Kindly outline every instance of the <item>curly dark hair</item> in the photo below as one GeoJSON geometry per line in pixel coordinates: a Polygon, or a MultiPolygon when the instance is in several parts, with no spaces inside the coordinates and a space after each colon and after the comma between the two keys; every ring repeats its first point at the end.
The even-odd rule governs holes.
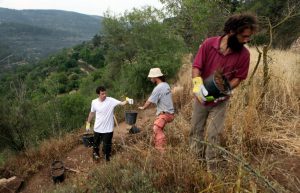
{"type": "Polygon", "coordinates": [[[257,31],[258,25],[258,24],[256,16],[250,13],[244,13],[240,14],[237,14],[233,15],[230,17],[228,19],[225,23],[223,31],[226,33],[224,34],[228,34],[231,32],[237,33],[237,34],[241,33],[246,29],[250,29],[254,32],[257,31]]]}
{"type": "Polygon", "coordinates": [[[100,92],[106,91],[106,88],[103,86],[98,86],[96,90],[96,94],[100,94],[100,92]]]}
{"type": "Polygon", "coordinates": [[[166,82],[166,80],[165,76],[160,76],[162,77],[156,77],[159,78],[162,82],[166,82]]]}

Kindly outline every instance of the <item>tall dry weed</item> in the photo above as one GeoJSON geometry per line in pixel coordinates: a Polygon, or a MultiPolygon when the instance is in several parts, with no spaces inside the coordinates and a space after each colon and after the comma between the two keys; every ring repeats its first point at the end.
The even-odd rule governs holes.
{"type": "Polygon", "coordinates": [[[172,87],[173,100],[176,112],[183,115],[186,119],[190,119],[191,115],[191,108],[193,100],[192,99],[192,83],[191,76],[192,70],[191,66],[192,60],[192,56],[193,55],[189,54],[184,56],[182,62],[182,66],[177,76],[177,81],[172,87]]]}
{"type": "MultiPolygon", "coordinates": [[[[263,80],[262,65],[261,63],[256,74],[250,86],[247,81],[235,90],[227,113],[226,128],[227,144],[230,150],[243,157],[254,164],[257,163],[256,167],[265,175],[270,177],[277,181],[279,180],[279,173],[283,174],[286,181],[291,182],[280,185],[285,187],[292,192],[300,187],[299,176],[297,177],[297,171],[286,171],[289,166],[285,163],[288,160],[300,159],[300,145],[299,102],[299,69],[300,56],[291,52],[276,50],[271,50],[269,61],[271,69],[270,73],[271,77],[267,88],[263,88],[262,84],[263,80]],[[262,92],[266,92],[263,99],[261,96],[262,92]]],[[[250,49],[252,58],[251,63],[252,69],[256,62],[257,56],[255,49],[250,49]]]]}
{"type": "MultiPolygon", "coordinates": [[[[300,152],[299,109],[299,73],[300,55],[285,51],[272,50],[270,56],[271,76],[267,90],[262,87],[262,71],[260,67],[252,83],[253,84],[242,86],[235,90],[229,110],[227,118],[227,127],[231,134],[231,139],[235,139],[235,136],[242,136],[247,137],[248,142],[255,141],[259,141],[263,144],[268,144],[277,151],[282,151],[286,153],[299,156],[300,152]],[[260,95],[264,91],[266,91],[266,95],[261,100],[260,95]],[[236,135],[235,132],[242,131],[246,135],[236,135]]],[[[256,52],[254,49],[251,49],[252,59],[252,66],[254,65],[256,52]]],[[[255,146],[254,146],[254,148],[260,148],[255,146]]]]}

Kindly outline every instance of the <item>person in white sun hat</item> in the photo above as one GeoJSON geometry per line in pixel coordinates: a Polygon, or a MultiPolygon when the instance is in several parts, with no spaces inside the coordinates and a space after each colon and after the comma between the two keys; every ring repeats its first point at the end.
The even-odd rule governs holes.
{"type": "Polygon", "coordinates": [[[153,131],[153,136],[155,148],[161,152],[164,152],[166,144],[167,144],[166,137],[163,130],[166,124],[174,120],[174,109],[171,90],[169,84],[165,81],[165,77],[160,68],[151,68],[148,77],[152,80],[150,81],[157,85],[156,86],[153,90],[150,96],[143,106],[138,108],[142,110],[146,109],[149,105],[153,103],[157,106],[156,118],[154,122],[153,131]]]}

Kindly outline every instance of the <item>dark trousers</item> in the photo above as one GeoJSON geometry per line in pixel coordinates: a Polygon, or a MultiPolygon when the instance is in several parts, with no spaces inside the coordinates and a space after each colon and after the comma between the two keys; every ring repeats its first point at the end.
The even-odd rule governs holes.
{"type": "Polygon", "coordinates": [[[99,147],[102,141],[103,141],[103,145],[102,150],[104,155],[106,159],[110,159],[109,158],[111,154],[112,141],[113,133],[114,132],[106,133],[100,133],[94,132],[94,139],[93,152],[97,154],[99,157],[99,147]]]}

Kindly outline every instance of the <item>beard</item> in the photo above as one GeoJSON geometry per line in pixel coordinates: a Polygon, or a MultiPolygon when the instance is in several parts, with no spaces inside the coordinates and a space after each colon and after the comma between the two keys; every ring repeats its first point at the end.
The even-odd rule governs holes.
{"type": "Polygon", "coordinates": [[[228,40],[227,45],[232,51],[236,52],[240,52],[242,49],[244,45],[244,43],[240,43],[238,40],[236,33],[235,35],[233,35],[229,36],[228,40]]]}

